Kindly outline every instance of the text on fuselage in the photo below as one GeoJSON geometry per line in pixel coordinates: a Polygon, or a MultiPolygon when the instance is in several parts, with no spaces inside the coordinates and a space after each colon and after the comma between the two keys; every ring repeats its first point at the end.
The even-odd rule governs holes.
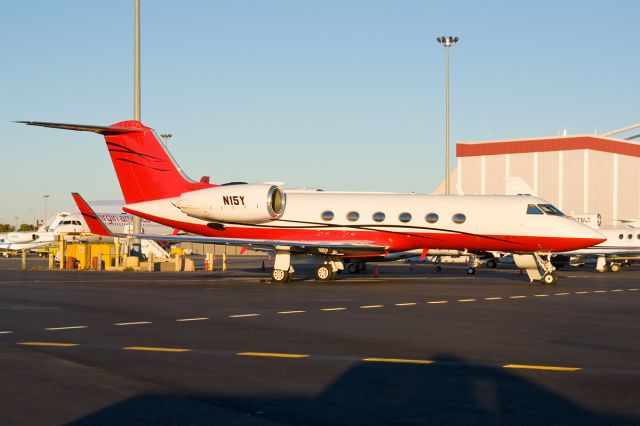
{"type": "Polygon", "coordinates": [[[226,205],[245,205],[244,198],[246,197],[242,196],[223,196],[223,204],[226,205]]]}

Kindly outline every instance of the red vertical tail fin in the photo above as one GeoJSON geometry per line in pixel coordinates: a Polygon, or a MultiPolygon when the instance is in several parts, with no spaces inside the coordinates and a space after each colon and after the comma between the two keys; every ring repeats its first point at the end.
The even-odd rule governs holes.
{"type": "Polygon", "coordinates": [[[153,130],[140,122],[131,120],[117,123],[110,126],[97,126],[27,121],[20,121],[24,124],[70,130],[95,132],[104,136],[123,195],[127,204],[178,196],[184,192],[215,186],[206,182],[195,182],[187,178],[162,144],[153,130]]]}

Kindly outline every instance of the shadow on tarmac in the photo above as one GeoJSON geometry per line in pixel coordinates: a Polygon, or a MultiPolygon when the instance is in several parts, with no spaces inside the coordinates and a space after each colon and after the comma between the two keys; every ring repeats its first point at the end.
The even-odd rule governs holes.
{"type": "MultiPolygon", "coordinates": [[[[452,357],[442,356],[435,359],[438,363],[431,365],[419,365],[363,362],[353,367],[323,392],[314,397],[306,398],[285,397],[281,398],[236,396],[143,394],[77,420],[72,425],[156,424],[182,424],[199,425],[222,424],[356,424],[361,425],[384,424],[437,424],[492,425],[550,424],[555,425],[638,425],[640,418],[596,413],[537,385],[504,369],[484,366],[471,365],[452,357]]],[[[576,374],[572,373],[547,373],[552,374],[576,374]]]]}

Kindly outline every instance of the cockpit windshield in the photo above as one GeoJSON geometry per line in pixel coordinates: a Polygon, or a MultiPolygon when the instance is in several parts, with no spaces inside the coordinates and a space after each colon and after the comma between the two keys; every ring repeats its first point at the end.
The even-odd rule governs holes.
{"type": "Polygon", "coordinates": [[[544,213],[534,204],[528,204],[527,209],[527,214],[530,214],[541,215],[544,213]]]}
{"type": "Polygon", "coordinates": [[[545,214],[557,216],[564,216],[566,215],[554,206],[550,204],[540,204],[536,206],[541,209],[545,214]]]}

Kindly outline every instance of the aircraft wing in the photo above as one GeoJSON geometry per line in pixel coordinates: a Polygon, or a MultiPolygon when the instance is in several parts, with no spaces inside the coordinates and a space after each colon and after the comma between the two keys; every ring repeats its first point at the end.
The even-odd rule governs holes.
{"type": "Polygon", "coordinates": [[[113,234],[98,217],[86,201],[77,193],[71,193],[91,232],[98,235],[124,238],[129,237],[133,238],[180,242],[189,242],[238,246],[266,249],[273,249],[277,247],[288,247],[291,252],[303,253],[341,255],[360,254],[383,254],[387,252],[387,247],[373,244],[368,241],[304,241],[249,239],[241,239],[186,235],[163,235],[141,234],[113,234]]]}

